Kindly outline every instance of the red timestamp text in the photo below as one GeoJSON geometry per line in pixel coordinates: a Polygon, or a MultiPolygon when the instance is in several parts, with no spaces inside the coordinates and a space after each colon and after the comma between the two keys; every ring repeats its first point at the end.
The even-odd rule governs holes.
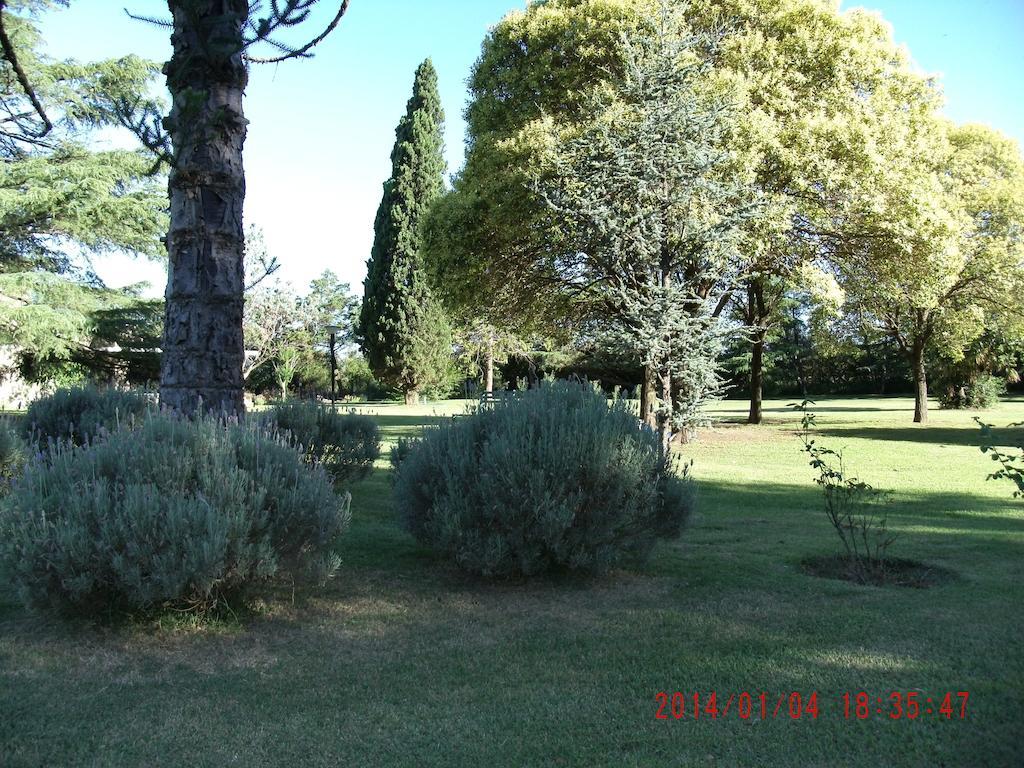
{"type": "Polygon", "coordinates": [[[872,695],[865,691],[847,691],[834,697],[821,695],[819,691],[771,693],[764,691],[745,691],[726,694],[717,691],[703,692],[660,691],[655,694],[656,720],[712,720],[734,716],[741,720],[817,720],[821,714],[848,720],[868,720],[873,719],[906,720],[929,719],[966,720],[970,693],[966,691],[950,691],[929,695],[917,690],[907,691],[890,691],[880,695],[872,695]]]}
{"type": "Polygon", "coordinates": [[[842,697],[844,718],[863,720],[875,717],[884,717],[893,720],[913,720],[921,718],[934,717],[967,720],[967,708],[970,695],[969,691],[945,692],[931,696],[919,691],[893,691],[880,696],[872,696],[866,692],[845,692],[842,697]]]}
{"type": "Polygon", "coordinates": [[[658,706],[655,716],[657,720],[682,719],[716,719],[733,715],[742,720],[758,719],[763,720],[782,718],[797,719],[805,718],[816,719],[819,713],[817,691],[805,693],[794,691],[776,695],[763,691],[745,691],[721,696],[715,691],[704,694],[698,692],[686,693],[677,691],[672,693],[658,692],[655,697],[658,706]]]}

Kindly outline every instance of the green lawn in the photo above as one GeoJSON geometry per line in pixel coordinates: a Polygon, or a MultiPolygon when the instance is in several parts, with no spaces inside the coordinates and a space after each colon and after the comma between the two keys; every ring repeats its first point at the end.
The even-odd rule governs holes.
{"type": "MultiPolygon", "coordinates": [[[[890,525],[901,533],[890,553],[955,570],[959,578],[926,590],[866,587],[802,574],[800,559],[837,550],[838,540],[826,521],[785,400],[768,402],[765,427],[721,424],[684,449],[701,484],[700,510],[680,542],[661,545],[646,568],[591,581],[481,584],[465,579],[422,549],[394,523],[385,461],[355,492],[353,524],[342,545],[346,565],[327,591],[294,601],[285,589],[238,622],[193,630],[176,622],[99,629],[31,616],[8,599],[0,608],[0,765],[287,766],[540,766],[1024,766],[1024,503],[1011,501],[1011,484],[984,481],[994,465],[978,451],[979,434],[968,413],[933,411],[930,427],[914,427],[909,399],[821,400],[817,406],[822,443],[845,448],[850,465],[863,479],[894,493],[890,525]],[[731,693],[767,691],[770,711],[781,693],[818,691],[819,717],[740,720],[735,709],[718,718],[655,720],[658,691],[718,692],[720,708],[731,693]],[[844,720],[841,693],[867,691],[873,698],[894,691],[920,691],[922,698],[969,690],[968,719],[844,720]]],[[[462,403],[364,408],[377,415],[389,441],[463,409],[462,403]]],[[[1024,402],[1019,400],[982,415],[998,424],[1024,420],[1024,402]]],[[[717,416],[739,420],[746,404],[724,403],[717,416]]]]}

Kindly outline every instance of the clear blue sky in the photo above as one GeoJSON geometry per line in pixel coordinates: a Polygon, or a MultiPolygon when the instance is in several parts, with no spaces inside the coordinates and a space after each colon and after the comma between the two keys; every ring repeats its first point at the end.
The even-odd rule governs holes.
{"type": "MultiPolygon", "coordinates": [[[[245,153],[247,180],[246,221],[263,227],[270,250],[283,262],[282,276],[300,288],[326,268],[333,269],[359,294],[372,239],[372,227],[383,181],[387,178],[395,125],[404,111],[415,67],[429,55],[437,68],[447,117],[447,159],[452,172],[461,165],[464,131],[461,115],[466,99],[465,82],[486,31],[508,11],[526,4],[516,0],[355,0],[338,30],[320,46],[314,59],[253,68],[245,108],[250,124],[245,153]]],[[[988,123],[1024,143],[1024,0],[843,0],[842,9],[862,6],[880,11],[924,71],[942,74],[949,116],[958,121],[988,123]]],[[[67,9],[46,13],[41,26],[51,56],[93,59],[132,53],[162,61],[170,55],[167,31],[128,19],[122,7],[144,15],[165,16],[167,3],[150,0],[77,0],[67,9]]],[[[162,268],[113,257],[98,264],[102,276],[113,286],[145,279],[154,283],[154,293],[163,292],[162,268]]],[[[332,0],[323,0],[307,27],[313,30],[330,15],[332,0]]]]}

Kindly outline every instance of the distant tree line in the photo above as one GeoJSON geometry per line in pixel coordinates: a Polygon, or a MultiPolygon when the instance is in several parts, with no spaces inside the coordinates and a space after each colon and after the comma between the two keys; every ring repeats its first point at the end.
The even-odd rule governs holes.
{"type": "Polygon", "coordinates": [[[974,392],[1019,382],[1022,340],[1024,165],[1018,145],[989,127],[955,125],[940,115],[941,87],[917,71],[878,15],[812,0],[547,0],[510,13],[487,34],[471,76],[465,164],[446,184],[438,77],[429,59],[417,69],[380,201],[361,307],[330,274],[303,296],[271,279],[276,264],[242,232],[242,97],[250,64],[304,57],[340,23],[348,2],[338,2],[321,33],[295,46],[275,36],[305,20],[313,0],[271,5],[178,0],[168,3],[175,52],[165,68],[172,105],[148,97],[157,65],[134,57],[84,64],[44,57],[34,17],[47,2],[0,5],[4,44],[0,98],[11,117],[0,130],[0,334],[18,350],[21,372],[36,378],[159,374],[167,405],[239,410],[243,390],[322,392],[328,364],[323,327],[337,326],[353,354],[338,361],[354,392],[403,395],[406,400],[533,384],[541,377],[575,374],[637,389],[641,415],[666,441],[698,424],[707,399],[745,389],[751,424],[761,421],[761,400],[769,394],[915,392],[915,421],[926,421],[929,393],[950,404],[975,402],[974,392]],[[139,286],[113,292],[91,270],[90,255],[112,250],[160,259],[170,249],[167,302],[143,300],[139,286]],[[129,128],[143,144],[138,151],[94,152],[89,133],[105,125],[129,128]]]}
{"type": "Polygon", "coordinates": [[[1018,145],[989,127],[955,125],[940,115],[940,84],[918,72],[881,17],[858,8],[844,12],[816,0],[683,2],[663,0],[549,0],[509,14],[488,34],[470,80],[466,161],[451,189],[432,206],[420,234],[437,293],[453,317],[467,316],[520,339],[549,338],[623,362],[639,389],[643,418],[676,433],[699,415],[701,402],[729,383],[747,388],[750,423],[759,423],[764,394],[790,391],[915,392],[915,421],[926,422],[929,392],[965,392],[991,374],[1016,381],[1024,329],[1022,231],[1024,216],[1024,165],[1018,145]]]}

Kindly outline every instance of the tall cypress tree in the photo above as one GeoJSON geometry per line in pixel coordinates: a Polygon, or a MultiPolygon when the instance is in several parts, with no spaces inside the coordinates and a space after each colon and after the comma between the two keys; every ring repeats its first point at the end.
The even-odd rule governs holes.
{"type": "Polygon", "coordinates": [[[360,342],[370,367],[377,379],[401,389],[408,404],[417,403],[421,388],[440,382],[450,364],[451,332],[443,313],[431,294],[423,261],[419,224],[430,206],[443,192],[443,177],[446,167],[443,155],[443,113],[437,88],[437,73],[428,58],[416,70],[412,96],[396,130],[396,141],[391,156],[393,173],[386,183],[374,225],[375,239],[367,267],[360,321],[360,342]]]}

